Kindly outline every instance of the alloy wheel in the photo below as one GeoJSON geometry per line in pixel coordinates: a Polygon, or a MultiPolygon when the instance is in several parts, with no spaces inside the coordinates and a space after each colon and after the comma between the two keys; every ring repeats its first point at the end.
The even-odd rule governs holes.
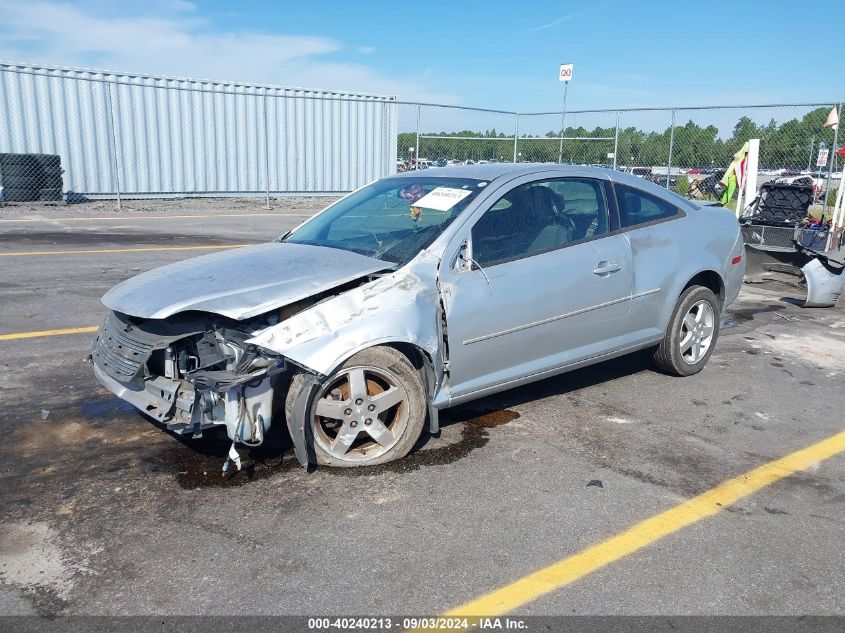
{"type": "Polygon", "coordinates": [[[712,305],[707,301],[702,300],[695,303],[688,311],[681,323],[680,342],[679,344],[681,355],[685,362],[691,365],[698,363],[706,354],[712,343],[715,329],[715,313],[712,305]]]}
{"type": "Polygon", "coordinates": [[[348,461],[369,461],[386,453],[398,442],[407,426],[408,418],[408,395],[397,376],[385,369],[365,366],[352,366],[344,369],[333,377],[322,389],[315,403],[312,425],[315,440],[322,449],[337,459],[348,461]]]}

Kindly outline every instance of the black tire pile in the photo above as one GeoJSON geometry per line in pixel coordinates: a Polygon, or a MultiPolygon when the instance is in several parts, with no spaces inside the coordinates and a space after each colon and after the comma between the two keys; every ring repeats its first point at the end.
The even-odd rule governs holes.
{"type": "Polygon", "coordinates": [[[58,201],[62,199],[63,185],[61,159],[59,155],[41,154],[24,154],[0,153],[0,182],[3,188],[3,199],[7,202],[58,201]]]}

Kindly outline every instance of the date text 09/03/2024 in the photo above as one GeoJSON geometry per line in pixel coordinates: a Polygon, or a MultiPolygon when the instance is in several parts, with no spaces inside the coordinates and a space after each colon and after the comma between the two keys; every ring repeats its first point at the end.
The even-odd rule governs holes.
{"type": "Polygon", "coordinates": [[[379,617],[337,617],[333,618],[308,618],[308,629],[313,631],[328,630],[390,630],[394,629],[431,631],[444,630],[523,630],[527,628],[527,624],[523,619],[504,617],[479,617],[475,618],[461,617],[407,617],[401,618],[379,617]]]}

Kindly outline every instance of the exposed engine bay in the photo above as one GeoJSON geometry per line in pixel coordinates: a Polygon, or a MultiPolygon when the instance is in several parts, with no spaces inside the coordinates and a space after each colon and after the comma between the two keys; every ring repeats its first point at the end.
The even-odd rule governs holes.
{"type": "Polygon", "coordinates": [[[129,402],[145,414],[164,424],[172,432],[199,438],[205,430],[215,426],[224,426],[233,444],[223,468],[225,474],[232,462],[239,470],[241,463],[235,445],[258,446],[273,423],[276,388],[286,383],[291,366],[285,358],[275,352],[247,342],[257,333],[277,324],[328,297],[370,280],[366,278],[245,321],[240,321],[204,312],[184,312],[162,319],[145,319],[111,311],[101,325],[91,349],[91,358],[97,378],[113,393],[129,402]]]}

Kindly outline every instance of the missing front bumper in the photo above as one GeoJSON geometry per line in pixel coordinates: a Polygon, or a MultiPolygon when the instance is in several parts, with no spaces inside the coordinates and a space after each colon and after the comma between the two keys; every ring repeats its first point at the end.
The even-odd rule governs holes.
{"type": "Polygon", "coordinates": [[[143,381],[138,389],[138,381],[128,384],[119,382],[113,378],[94,361],[93,368],[95,376],[101,384],[116,396],[131,404],[143,413],[163,423],[174,423],[187,427],[193,422],[196,393],[190,383],[159,377],[143,381]]]}

